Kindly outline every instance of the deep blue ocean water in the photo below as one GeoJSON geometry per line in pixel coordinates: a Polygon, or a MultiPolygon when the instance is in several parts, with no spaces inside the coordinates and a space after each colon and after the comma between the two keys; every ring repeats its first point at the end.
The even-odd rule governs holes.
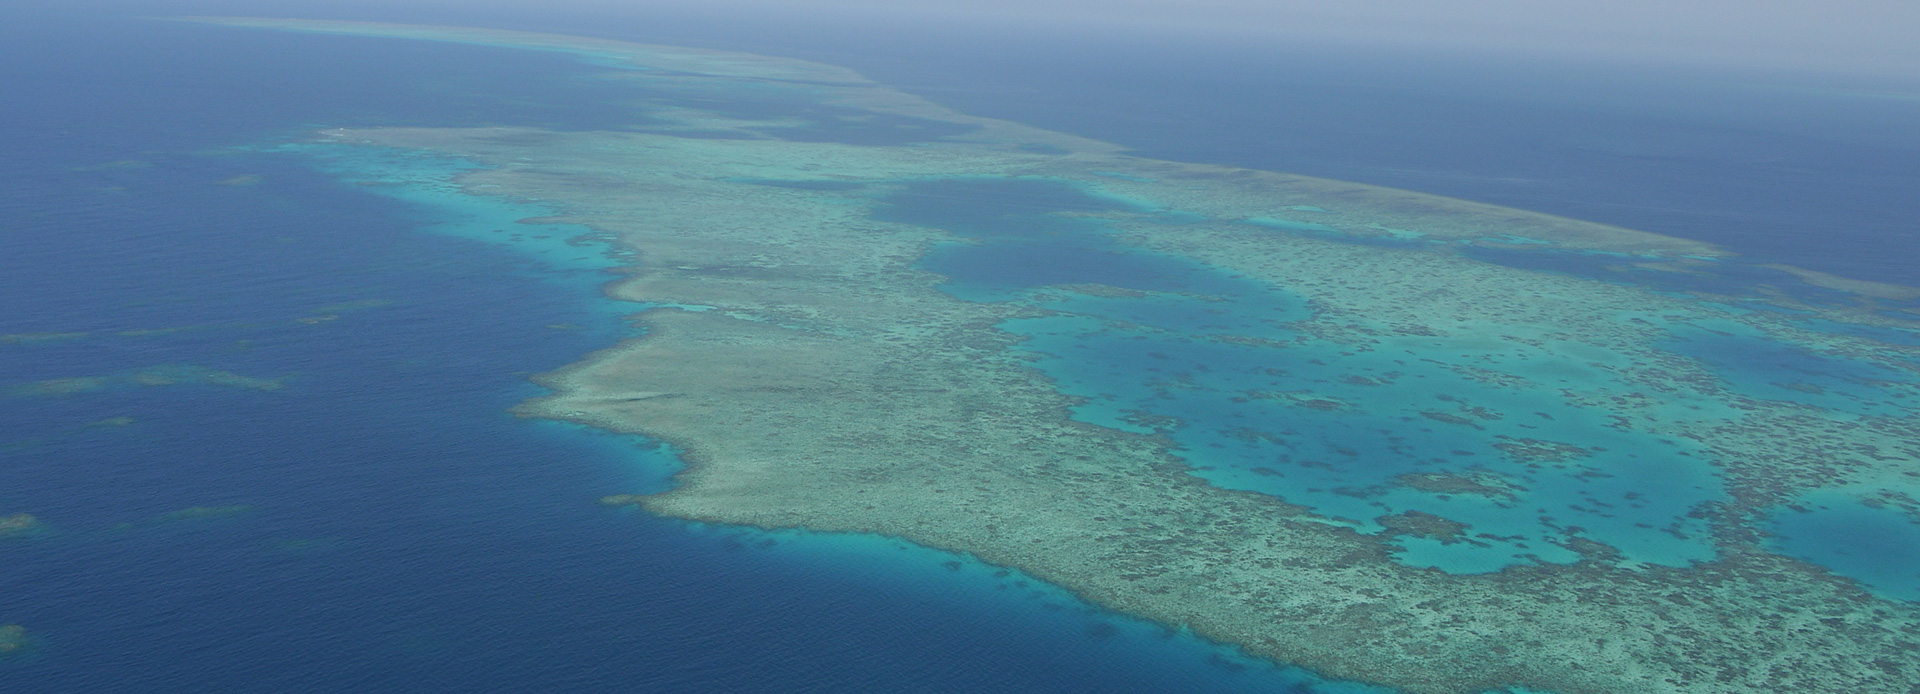
{"type": "MultiPolygon", "coordinates": [[[[25,624],[36,646],[0,662],[0,689],[37,692],[392,691],[978,692],[1345,691],[1158,627],[1092,609],[1062,592],[965,559],[881,540],[691,526],[597,505],[599,495],[660,489],[676,463],[643,441],[509,416],[511,405],[541,392],[525,379],[634,332],[620,316],[636,308],[601,299],[597,251],[554,242],[569,231],[512,224],[540,209],[450,203],[430,186],[356,186],[351,162],[276,147],[317,127],[362,124],[620,126],[630,92],[557,55],[432,44],[252,32],[184,24],[43,18],[0,26],[0,76],[9,106],[0,112],[5,253],[0,255],[0,334],[85,333],[71,338],[0,343],[0,514],[33,513],[46,527],[31,536],[0,541],[0,623],[25,624]],[[84,391],[49,397],[30,384],[48,379],[98,377],[84,391]]],[[[428,182],[458,162],[414,161],[378,165],[428,182]]]]}
{"type": "MultiPolygon", "coordinates": [[[[77,339],[0,344],[0,387],[58,377],[105,376],[100,390],[61,397],[0,396],[0,515],[30,511],[48,525],[37,537],[0,542],[0,623],[26,624],[39,646],[0,664],[0,685],[25,691],[421,690],[864,691],[1347,691],[1078,603],[1069,596],[958,558],[878,540],[693,527],[597,506],[598,495],[658,489],[676,464],[643,442],[508,416],[506,408],[541,391],[524,380],[631,333],[622,306],[599,298],[595,251],[550,242],[568,231],[509,225],[540,210],[462,208],[425,189],[363,189],[319,158],[273,147],[321,126],[514,124],[556,128],[627,127],[635,94],[558,55],[420,43],[237,31],[176,24],[38,17],[0,24],[1,164],[0,334],[87,332],[77,339]]],[[[1121,142],[1152,156],[1280,169],[1449,194],[1713,241],[1760,261],[1781,260],[1853,276],[1916,283],[1913,190],[1920,148],[1901,102],[1702,74],[1613,76],[1457,61],[1414,68],[1396,58],[1326,50],[1223,47],[1206,51],[1131,41],[1050,41],[1011,30],[986,51],[965,31],[936,42],[854,26],[810,35],[732,19],[707,25],[556,24],[532,28],[785,54],[844,64],[964,110],[1121,142]]],[[[1862,549],[1913,535],[1889,512],[1832,505],[1840,511],[1777,517],[1783,548],[1879,580],[1914,579],[1862,549]]],[[[1873,374],[1833,373],[1791,351],[1745,350],[1725,368],[1819,374],[1838,404],[1873,374]]],[[[1005,275],[965,277],[949,289],[991,300],[1044,281],[1109,281],[1105,275],[1058,277],[1052,264],[995,264],[1005,275]]],[[[1235,288],[1149,255],[1118,254],[1146,291],[1235,288]]],[[[1071,310],[1188,330],[1186,305],[1123,307],[1081,297],[1071,310]]],[[[1601,277],[1589,260],[1514,250],[1486,260],[1601,277]]],[[[1114,252],[1061,228],[1048,257],[1114,252]]],[[[1253,489],[1272,480],[1225,463],[1206,472],[1216,483],[1253,489]]],[[[972,247],[928,262],[986,268],[1006,248],[972,247]]],[[[1094,368],[1145,370],[1157,356],[1124,352],[1085,361],[1094,368]]],[[[1746,266],[1714,281],[1743,285],[1780,279],[1746,266]]],[[[1803,395],[1765,378],[1739,383],[1760,394],[1803,395]]],[[[459,163],[420,162],[423,181],[459,163]]],[[[1703,336],[1689,344],[1708,356],[1726,351],[1703,336]]]]}

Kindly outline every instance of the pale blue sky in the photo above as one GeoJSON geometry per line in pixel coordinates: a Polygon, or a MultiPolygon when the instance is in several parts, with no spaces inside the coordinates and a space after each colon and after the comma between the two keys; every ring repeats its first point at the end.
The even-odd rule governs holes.
{"type": "MultiPolygon", "coordinates": [[[[1920,74],[1920,0],[1606,0],[1601,2],[1538,0],[702,0],[701,7],[767,11],[854,10],[880,17],[944,16],[956,20],[999,18],[1008,20],[1156,26],[1179,31],[1227,32],[1279,40],[1299,35],[1382,42],[1566,53],[1642,59],[1920,74]]],[[[630,0],[572,0],[594,8],[634,7],[630,0]]]]}
{"type": "Polygon", "coordinates": [[[597,17],[626,22],[681,13],[740,18],[749,25],[791,20],[796,31],[805,31],[809,20],[843,22],[851,15],[914,33],[936,30],[947,23],[1067,23],[1095,29],[1153,29],[1171,37],[1229,33],[1240,41],[1284,41],[1302,37],[1414,47],[1474,48],[1502,52],[1580,55],[1651,62],[1679,62],[1866,72],[1920,78],[1920,0],[65,0],[74,5],[153,6],[159,14],[253,14],[350,18],[407,15],[418,21],[463,22],[477,13],[504,10],[519,17],[562,16],[572,23],[597,17]]]}

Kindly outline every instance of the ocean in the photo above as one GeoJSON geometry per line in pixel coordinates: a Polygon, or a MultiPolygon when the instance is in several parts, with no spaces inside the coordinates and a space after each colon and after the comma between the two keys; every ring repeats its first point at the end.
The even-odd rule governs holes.
{"type": "Polygon", "coordinates": [[[358,185],[278,146],[324,124],[513,125],[584,129],[619,126],[624,88],[561,56],[438,44],[282,34],[139,20],[41,18],[4,29],[5,139],[5,300],[0,389],[0,515],[30,513],[43,527],[0,542],[0,623],[26,626],[33,647],[0,663],[6,691],[395,691],[970,692],[1345,691],[1180,633],[1092,608],[1066,593],[964,558],[881,539],[774,534],[669,521],[595,503],[601,495],[661,490],[678,463],[648,442],[508,415],[508,408],[543,391],[526,380],[636,332],[622,317],[640,307],[603,298],[605,248],[555,243],[559,231],[513,224],[541,210],[461,205],[422,187],[358,185]]]}
{"type": "MultiPolygon", "coordinates": [[[[595,502],[602,495],[663,490],[679,467],[670,450],[644,440],[510,415],[513,405],[545,392],[527,380],[639,332],[624,316],[640,308],[602,296],[618,254],[593,243],[565,243],[577,230],[516,222],[549,212],[533,204],[477,203],[436,188],[461,162],[347,159],[282,146],[321,127],[515,125],[574,131],[628,127],[634,87],[557,54],[418,42],[260,32],[138,19],[36,15],[0,25],[3,254],[0,267],[0,516],[29,512],[41,527],[0,541],[0,623],[26,626],[32,647],[0,659],[0,690],[94,691],[1207,692],[1386,692],[1321,678],[1102,609],[1003,569],[882,538],[771,533],[666,520],[595,502]]],[[[1916,106],[1855,91],[1746,83],[1707,73],[1636,80],[1584,69],[1525,70],[1470,60],[1416,70],[1392,57],[1230,47],[1203,53],[1095,42],[1048,46],[1025,36],[991,55],[960,45],[766,40],[760,51],[840,63],[961,110],[1122,143],[1147,156],[1292,171],[1464,197],[1719,243],[1756,262],[1781,261],[1864,279],[1920,285],[1920,240],[1910,234],[1920,143],[1893,124],[1916,106]],[[1231,74],[1248,50],[1291,69],[1231,74]],[[1743,97],[1682,100],[1690,78],[1743,97]]],[[[978,301],[1049,283],[1099,281],[1151,291],[1203,288],[1282,313],[1298,305],[1146,255],[1108,266],[1070,261],[1095,252],[1073,229],[1041,230],[1039,246],[947,248],[923,263],[956,279],[948,291],[978,301]]],[[[1054,190],[961,189],[960,193],[1099,208],[1054,190]]],[[[942,217],[968,235],[964,213],[918,207],[910,192],[890,201],[897,219],[942,217]]],[[[1621,527],[1618,541],[1668,565],[1693,559],[1621,527]]],[[[1086,355],[1087,368],[1146,369],[1147,353],[1086,355]]],[[[1206,475],[1220,485],[1258,490],[1260,475],[1226,466],[1206,475]]],[[[740,51],[741,35],[694,27],[679,37],[740,51]]],[[[1193,331],[1175,306],[1127,318],[1193,331]]],[[[1430,565],[1467,569],[1473,560],[1418,547],[1430,565]]],[[[1808,521],[1782,529],[1788,537],[1844,532],[1808,521]]],[[[1058,363],[1044,366],[1071,391],[1079,377],[1058,363]]],[[[1031,324],[1037,340],[1074,326],[1031,324]]],[[[1896,518],[1875,537],[1910,536],[1896,518]]]]}

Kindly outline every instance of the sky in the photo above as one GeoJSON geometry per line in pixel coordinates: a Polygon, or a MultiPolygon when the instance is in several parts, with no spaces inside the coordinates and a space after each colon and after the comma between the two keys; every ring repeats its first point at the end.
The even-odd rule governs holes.
{"type": "Polygon", "coordinates": [[[773,4],[876,13],[946,15],[958,20],[1032,21],[1135,25],[1180,31],[1232,33],[1244,38],[1270,36],[1277,40],[1306,36],[1387,43],[1482,48],[1490,50],[1564,53],[1655,61],[1666,60],[1752,66],[1920,74],[1920,3],[1913,0],[1109,0],[789,0],[707,0],[746,8],[773,4]]]}
{"type": "Polygon", "coordinates": [[[575,26],[597,18],[626,22],[691,13],[755,24],[786,23],[801,32],[811,25],[856,22],[909,35],[962,24],[1123,32],[1164,41],[1213,36],[1238,42],[1328,40],[1402,48],[1468,49],[1493,53],[1559,55],[1653,63],[1665,62],[1920,77],[1920,0],[66,0],[73,5],[135,7],[156,14],[230,14],[478,23],[480,15],[575,26]]]}

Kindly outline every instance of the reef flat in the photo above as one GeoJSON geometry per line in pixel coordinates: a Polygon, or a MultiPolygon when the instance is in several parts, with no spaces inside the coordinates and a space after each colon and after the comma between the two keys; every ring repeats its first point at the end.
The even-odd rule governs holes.
{"type": "Polygon", "coordinates": [[[9,624],[0,626],[0,656],[7,656],[16,654],[26,650],[32,645],[25,627],[18,625],[9,624]]]}
{"type": "Polygon", "coordinates": [[[62,397],[128,386],[158,387],[180,385],[202,385],[246,389],[260,391],[276,391],[284,386],[283,379],[258,378],[200,366],[174,364],[156,366],[110,375],[58,378],[0,387],[0,395],[15,397],[62,397]]]}
{"type": "Polygon", "coordinates": [[[35,516],[26,513],[19,513],[0,517],[0,538],[9,538],[29,536],[43,530],[43,525],[35,516]]]}
{"type": "Polygon", "coordinates": [[[688,464],[670,492],[602,499],[694,521],[888,535],[1018,568],[1098,603],[1324,673],[1428,694],[1523,688],[1559,692],[1911,692],[1920,675],[1920,609],[1895,580],[1794,551],[1794,542],[1848,542],[1847,538],[1774,537],[1781,514],[1823,514],[1807,494],[1838,495],[1920,524],[1920,341],[1902,290],[1754,267],[1706,244],[1464,201],[1301,176],[1127,157],[1117,146],[957,113],[829,66],[765,57],[494,31],[315,22],[213,20],[234,25],[561,50],[582,55],[646,91],[629,131],[564,132],[522,128],[322,130],[314,147],[369,148],[476,162],[452,182],[468,194],[534,201],[558,213],[539,222],[589,228],[631,252],[611,295],[654,307],[638,315],[647,333],[538,379],[554,391],[519,411],[668,441],[688,464]]]}

